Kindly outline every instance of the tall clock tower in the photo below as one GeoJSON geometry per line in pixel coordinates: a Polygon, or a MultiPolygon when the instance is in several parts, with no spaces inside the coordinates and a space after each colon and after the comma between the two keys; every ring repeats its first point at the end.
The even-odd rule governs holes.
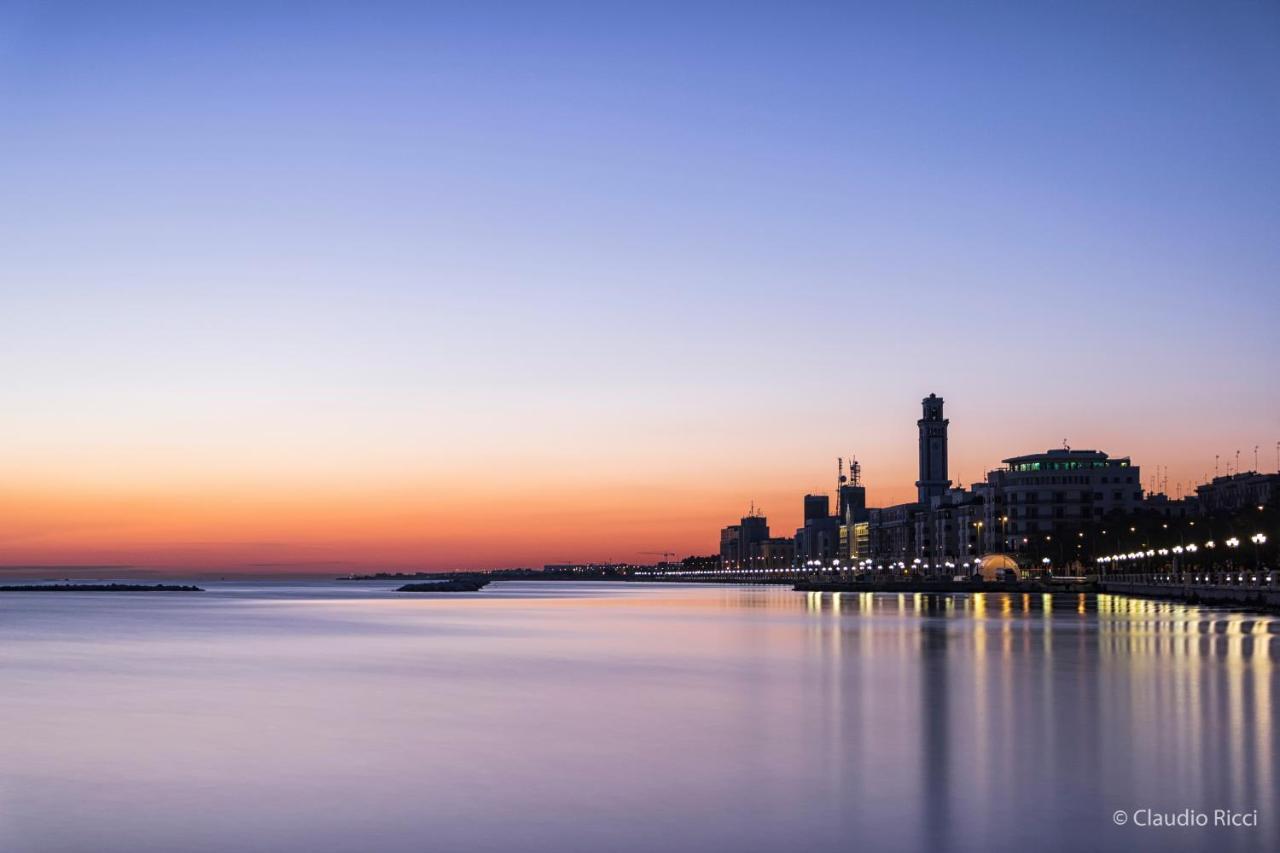
{"type": "Polygon", "coordinates": [[[918,491],[918,502],[927,507],[932,497],[944,494],[951,484],[947,474],[947,432],[949,421],[943,417],[944,400],[932,393],[922,400],[923,416],[917,423],[919,431],[919,478],[916,483],[918,491]]]}

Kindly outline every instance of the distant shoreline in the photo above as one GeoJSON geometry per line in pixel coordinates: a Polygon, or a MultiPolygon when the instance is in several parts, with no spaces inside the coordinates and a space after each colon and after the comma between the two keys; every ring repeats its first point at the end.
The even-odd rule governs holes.
{"type": "Polygon", "coordinates": [[[202,588],[192,585],[176,585],[156,584],[152,585],[136,584],[80,584],[63,583],[59,584],[29,584],[0,586],[0,592],[204,592],[202,588]]]}

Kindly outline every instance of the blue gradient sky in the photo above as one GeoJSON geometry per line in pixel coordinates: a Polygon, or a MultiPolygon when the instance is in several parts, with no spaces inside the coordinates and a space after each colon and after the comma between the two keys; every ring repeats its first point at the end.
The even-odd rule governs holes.
{"type": "Polygon", "coordinates": [[[831,486],[835,456],[857,452],[878,502],[910,497],[919,397],[944,394],[953,423],[953,475],[970,482],[1003,456],[1071,442],[1169,466],[1170,486],[1212,473],[1214,453],[1273,469],[1280,432],[1280,162],[1280,6],[1260,3],[891,4],[76,4],[0,3],[0,386],[5,404],[0,424],[0,563],[104,561],[237,567],[261,560],[452,566],[714,550],[716,527],[758,501],[782,529],[797,523],[801,492],[831,486]]]}

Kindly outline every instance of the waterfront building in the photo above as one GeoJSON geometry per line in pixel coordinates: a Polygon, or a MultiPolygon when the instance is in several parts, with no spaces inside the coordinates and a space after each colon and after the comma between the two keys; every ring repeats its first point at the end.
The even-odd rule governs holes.
{"type": "Polygon", "coordinates": [[[828,517],[830,513],[830,501],[827,495],[808,494],[804,496],[804,510],[803,519],[806,524],[813,520],[824,519],[828,517]]]}
{"type": "Polygon", "coordinates": [[[960,564],[988,550],[984,537],[988,514],[987,507],[990,489],[983,484],[976,484],[974,489],[950,488],[943,494],[932,498],[928,511],[922,511],[915,516],[918,557],[936,574],[948,574],[946,563],[960,564]]]}
{"type": "Polygon", "coordinates": [[[825,564],[829,564],[834,560],[841,558],[840,538],[841,519],[829,514],[830,501],[827,495],[804,495],[804,525],[797,529],[794,542],[796,562],[801,565],[813,560],[821,561],[825,564]]]}
{"type": "Polygon", "coordinates": [[[1008,514],[1007,496],[991,478],[989,472],[984,482],[972,484],[971,489],[980,499],[981,515],[970,519],[970,524],[977,528],[976,554],[1005,551],[1008,547],[1010,518],[1008,514]]]}
{"type": "Polygon", "coordinates": [[[1197,516],[1201,511],[1199,499],[1195,496],[1189,496],[1178,499],[1171,499],[1167,494],[1161,493],[1152,494],[1147,493],[1142,502],[1141,509],[1145,512],[1151,513],[1169,519],[1180,519],[1197,516]]]}
{"type": "Polygon", "coordinates": [[[840,540],[839,549],[841,560],[856,561],[871,557],[870,540],[870,521],[858,521],[851,524],[841,524],[839,531],[840,540]]]}
{"type": "Polygon", "coordinates": [[[749,568],[749,560],[760,543],[770,538],[767,519],[753,509],[748,515],[741,518],[739,524],[727,526],[721,530],[720,556],[722,567],[729,569],[749,568]]]}
{"type": "Polygon", "coordinates": [[[752,544],[748,567],[755,569],[788,569],[794,564],[796,557],[795,540],[785,537],[771,537],[752,544]]]}
{"type": "Polygon", "coordinates": [[[727,569],[737,569],[742,567],[741,525],[730,525],[721,529],[720,540],[719,557],[722,568],[727,569]]]}
{"type": "Polygon", "coordinates": [[[741,538],[743,544],[744,554],[758,543],[768,539],[770,535],[769,527],[766,518],[753,510],[748,516],[741,518],[740,522],[741,538]]]}
{"type": "Polygon", "coordinates": [[[918,503],[907,503],[883,508],[869,509],[869,527],[868,542],[871,558],[878,564],[887,566],[900,561],[910,565],[919,555],[916,518],[922,510],[918,503]]]}
{"type": "Polygon", "coordinates": [[[840,520],[838,552],[841,560],[847,563],[869,557],[869,513],[866,504],[866,490],[861,481],[861,467],[856,458],[850,461],[848,478],[841,473],[838,494],[838,507],[837,514],[840,520]]]}
{"type": "Polygon", "coordinates": [[[817,560],[826,565],[842,556],[840,548],[840,534],[841,526],[838,519],[833,516],[822,519],[816,519],[802,527],[797,529],[795,537],[795,553],[797,562],[802,565],[811,560],[817,560]]]}
{"type": "Polygon", "coordinates": [[[1143,500],[1139,468],[1127,457],[1111,457],[1100,451],[1063,448],[1003,460],[1005,467],[988,473],[988,484],[1002,497],[1008,521],[1001,525],[1003,533],[1002,550],[1057,556],[1056,562],[1076,558],[1074,551],[1063,550],[1069,536],[1079,536],[1085,526],[1114,513],[1129,514],[1140,508],[1143,500]]]}
{"type": "Polygon", "coordinates": [[[1232,512],[1252,506],[1266,506],[1280,491],[1280,473],[1264,474],[1252,471],[1217,477],[1208,483],[1198,486],[1196,490],[1200,509],[1203,514],[1212,514],[1222,512],[1232,512]]]}
{"type": "Polygon", "coordinates": [[[720,536],[720,545],[718,558],[721,568],[735,570],[745,567],[744,552],[742,546],[740,525],[731,525],[722,528],[720,536]]]}
{"type": "MultiPolygon", "coordinates": [[[[859,478],[859,474],[855,472],[853,482],[842,483],[839,488],[837,515],[845,525],[867,520],[866,491],[859,478]]],[[[855,463],[854,471],[858,470],[855,463]]]]}

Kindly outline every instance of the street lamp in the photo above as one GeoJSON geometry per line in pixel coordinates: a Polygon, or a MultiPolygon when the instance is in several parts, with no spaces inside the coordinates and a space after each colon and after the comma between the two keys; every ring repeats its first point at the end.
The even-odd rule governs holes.
{"type": "MultiPolygon", "coordinates": [[[[1239,547],[1240,541],[1238,538],[1233,536],[1225,540],[1224,544],[1226,545],[1233,555],[1239,547]]],[[[1228,566],[1234,566],[1234,558],[1228,560],[1228,566]]]]}

